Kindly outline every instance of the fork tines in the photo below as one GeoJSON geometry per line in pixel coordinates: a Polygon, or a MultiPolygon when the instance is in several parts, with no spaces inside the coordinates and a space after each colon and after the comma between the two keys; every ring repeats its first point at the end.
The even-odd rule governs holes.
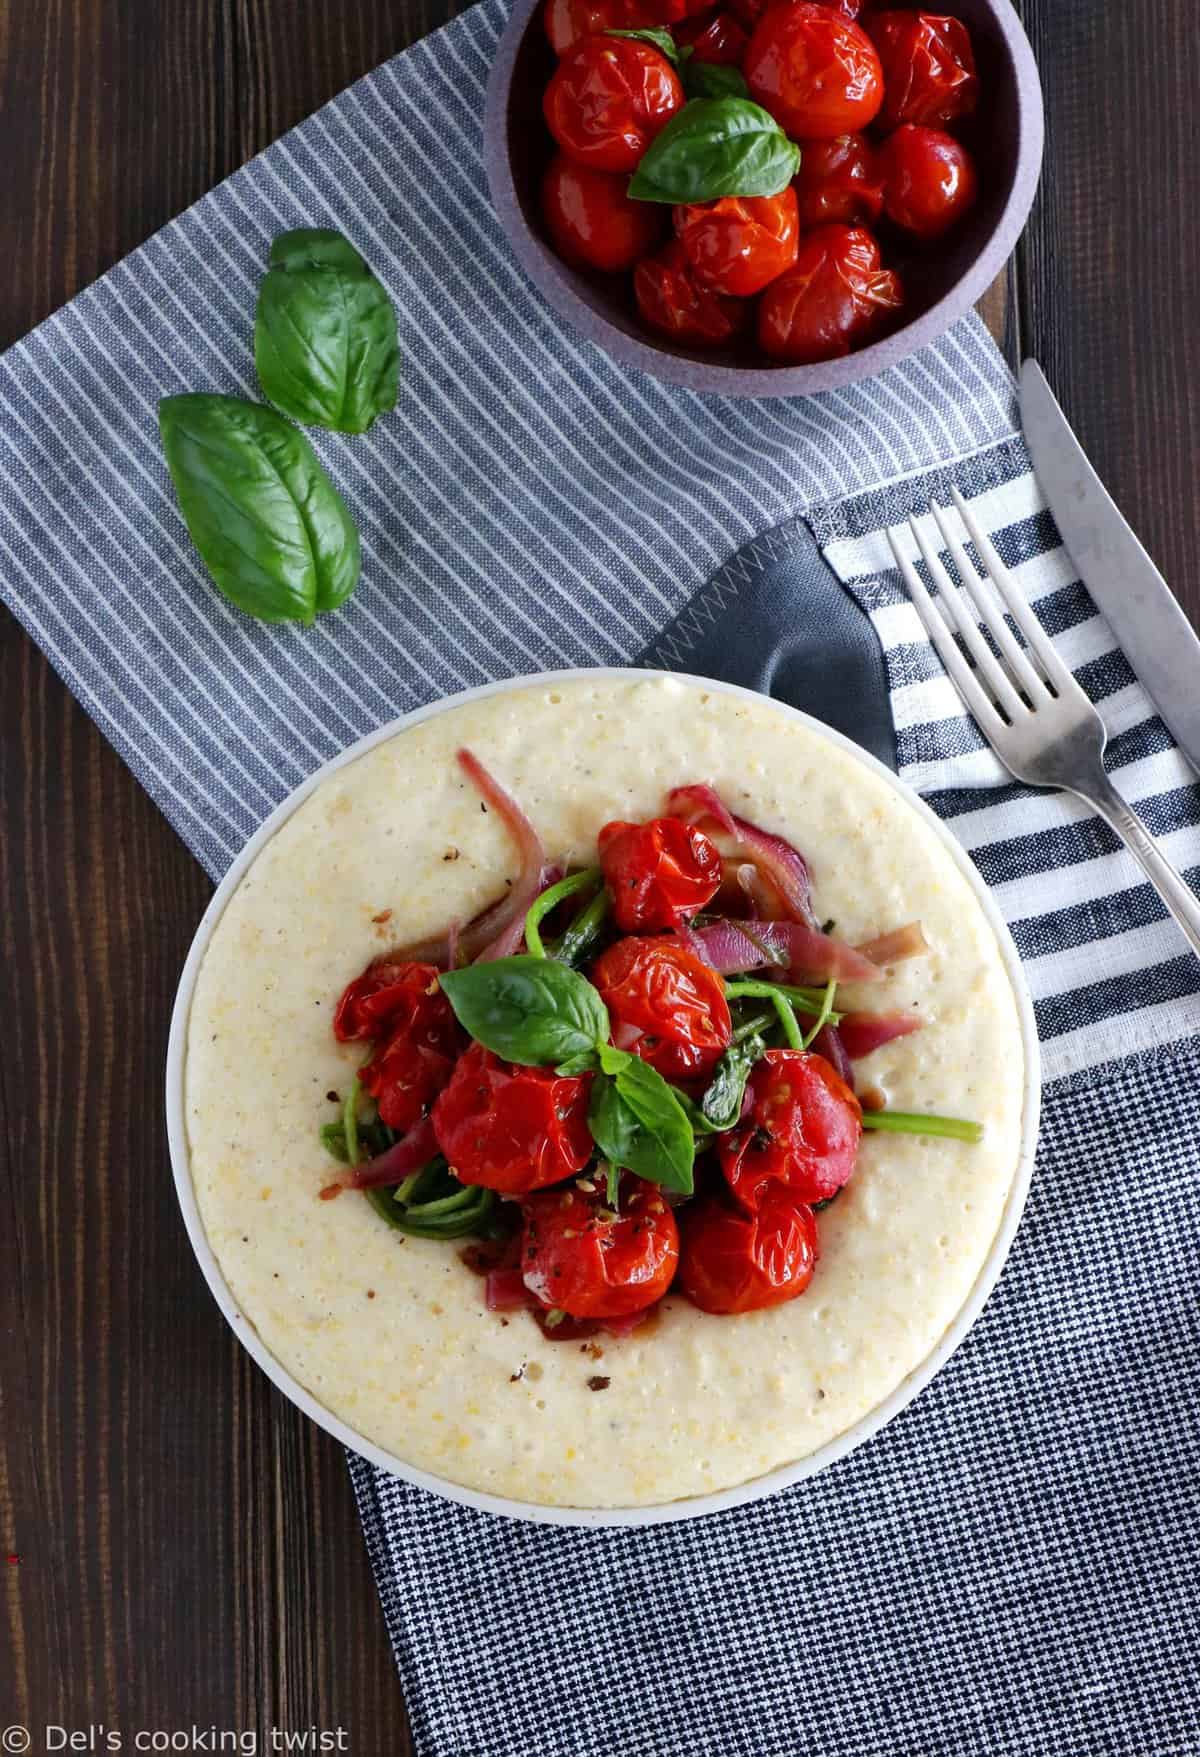
{"type": "Polygon", "coordinates": [[[908,520],[922,558],[949,616],[942,615],[916,567],[901,547],[895,527],[888,531],[889,544],[914,604],[947,671],[969,709],[986,732],[1015,723],[1055,699],[1079,688],[958,489],[952,489],[954,505],[986,573],[981,577],[945,510],[934,502],[929,509],[962,583],[956,586],[917,517],[908,520]],[[1009,628],[1005,609],[1026,643],[1023,647],[1009,628]],[[956,642],[955,631],[960,636],[968,658],[956,642]],[[993,644],[984,639],[980,624],[993,644]]]}

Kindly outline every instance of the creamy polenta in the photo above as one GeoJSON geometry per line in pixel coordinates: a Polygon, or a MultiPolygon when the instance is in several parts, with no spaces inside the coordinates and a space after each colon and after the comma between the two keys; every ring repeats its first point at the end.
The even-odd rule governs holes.
{"type": "Polygon", "coordinates": [[[1017,1005],[996,936],[965,878],[935,833],[882,778],[820,734],[762,701],[665,677],[597,675],[497,693],[433,716],[381,743],[319,784],[264,847],[223,910],[198,973],[186,1039],[185,1108],[192,1178],[205,1231],[241,1310],[276,1359],[338,1418],[383,1450],[454,1483],[527,1502],[593,1508],[657,1504],[727,1488],[809,1455],[875,1409],[930,1355],[965,1302],[993,1243],[1020,1158],[1025,1061],[1017,1005]],[[810,1290],[793,1303],[736,1318],[709,1317],[672,1296],[654,1323],[624,1339],[567,1344],[546,1340],[528,1313],[493,1314],[455,1247],[390,1230],[361,1196],[319,1201],[331,1169],[317,1136],[364,1051],[333,1040],[331,1010],[344,986],[376,952],[438,933],[493,901],[516,872],[516,850],[453,759],[469,745],[533,817],[551,858],[589,864],[603,822],[655,816],[672,786],[708,780],[736,812],[795,841],[812,865],[817,910],[852,944],[919,917],[932,950],[894,968],[884,985],[839,992],[839,1004],[915,1008],[926,1026],[858,1063],[859,1084],[877,1086],[894,1108],[969,1116],[986,1125],[982,1144],[877,1133],[864,1138],[856,1174],[834,1207],[819,1216],[821,1258],[810,1290]]]}

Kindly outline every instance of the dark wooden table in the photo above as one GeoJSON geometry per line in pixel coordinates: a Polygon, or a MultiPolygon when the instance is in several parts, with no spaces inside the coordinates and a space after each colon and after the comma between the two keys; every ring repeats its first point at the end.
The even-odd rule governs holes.
{"type": "MultiPolygon", "coordinates": [[[[8,1617],[0,1654],[0,1723],[137,1728],[346,1728],[346,1748],[362,1757],[408,1751],[405,1716],[339,1448],[280,1399],[232,1340],[193,1264],[171,1193],[160,1100],[165,1035],[177,972],[210,890],[207,880],[35,648],[8,617],[0,617],[0,1013],[5,1025],[0,1066],[0,1561],[8,1617]]],[[[1091,455],[1194,616],[1200,616],[1200,331],[1193,313],[1200,276],[1200,174],[1192,140],[1200,64],[1193,0],[1024,0],[1047,91],[1050,145],[1042,197],[1013,267],[984,308],[1013,360],[1030,351],[1041,359],[1091,455]]],[[[243,161],[354,78],[445,20],[454,4],[424,0],[0,0],[0,158],[5,172],[0,346],[13,341],[243,161]]]]}

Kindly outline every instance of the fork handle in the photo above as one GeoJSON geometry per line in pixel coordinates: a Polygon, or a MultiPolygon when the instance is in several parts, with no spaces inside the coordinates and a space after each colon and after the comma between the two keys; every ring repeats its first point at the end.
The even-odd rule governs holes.
{"type": "Polygon", "coordinates": [[[1124,842],[1156,889],[1196,954],[1200,957],[1200,901],[1177,870],[1165,856],[1141,820],[1106,776],[1089,783],[1086,792],[1079,788],[1073,789],[1105,819],[1124,842]]]}

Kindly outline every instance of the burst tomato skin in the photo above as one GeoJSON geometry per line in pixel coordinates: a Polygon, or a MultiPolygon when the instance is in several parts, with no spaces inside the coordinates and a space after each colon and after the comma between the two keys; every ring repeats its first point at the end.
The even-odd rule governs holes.
{"type": "Polygon", "coordinates": [[[524,1203],[521,1263],[524,1284],[544,1308],[560,1310],[577,1319],[619,1318],[645,1310],[663,1297],[674,1278],[679,1258],[678,1232],[674,1216],[655,1185],[627,1175],[622,1178],[619,1208],[616,1212],[605,1207],[603,1187],[591,1194],[575,1187],[541,1193],[524,1203]]]}
{"type": "Polygon", "coordinates": [[[548,128],[564,154],[594,169],[618,173],[632,173],[651,141],[683,103],[683,88],[672,66],[658,50],[644,41],[607,36],[590,36],[582,39],[564,56],[546,88],[542,105],[548,128]]]}
{"type": "Polygon", "coordinates": [[[853,133],[826,140],[801,142],[801,165],[793,184],[797,197],[799,222],[806,231],[831,222],[854,226],[871,226],[879,219],[884,203],[883,177],[875,148],[861,134],[853,133]]]}
{"type": "Polygon", "coordinates": [[[758,311],[758,336],[763,350],[773,358],[793,364],[807,364],[842,356],[868,341],[887,316],[903,306],[903,290],[898,275],[883,268],[877,243],[864,229],[828,224],[802,238],[796,264],[763,292],[758,311]]]}
{"type": "Polygon", "coordinates": [[[673,31],[679,47],[690,47],[694,61],[717,65],[740,66],[749,39],[748,34],[731,11],[720,11],[712,15],[689,19],[673,31]]]}
{"type": "Polygon", "coordinates": [[[970,211],[978,195],[978,180],[973,159],[967,149],[943,131],[907,123],[896,130],[884,144],[880,156],[885,182],[885,202],[888,219],[925,242],[939,239],[970,211]]]}
{"type": "Polygon", "coordinates": [[[697,282],[708,288],[735,297],[753,297],[795,262],[799,244],[799,225],[795,192],[790,186],[777,195],[769,197],[725,197],[709,203],[678,206],[673,211],[674,227],[697,282]]]}
{"type": "Polygon", "coordinates": [[[819,1252],[816,1220],[811,1209],[783,1187],[773,1186],[752,1214],[738,1211],[711,1197],[688,1205],[683,1214],[680,1264],[676,1288],[703,1312],[725,1316],[760,1310],[788,1302],[803,1294],[811,1282],[819,1252]]]}
{"type": "Polygon", "coordinates": [[[562,57],[583,38],[613,29],[629,29],[657,25],[669,25],[685,16],[684,0],[547,0],[542,14],[545,32],[556,55],[562,57]]]}
{"type": "Polygon", "coordinates": [[[674,929],[706,905],[720,886],[722,875],[721,857],[711,840],[700,831],[676,818],[662,818],[639,824],[616,821],[603,825],[598,837],[601,869],[613,900],[613,917],[622,934],[674,929]]]}
{"type": "Polygon", "coordinates": [[[732,1194],[743,1207],[753,1210],[772,1186],[781,1185],[798,1201],[810,1203],[829,1199],[843,1187],[853,1173],[862,1131],[861,1107],[854,1094],[823,1056],[791,1050],[769,1050],[753,1069],[748,1085],[751,1106],[740,1127],[718,1138],[718,1159],[732,1194]]]}
{"type": "Polygon", "coordinates": [[[680,241],[673,239],[656,253],[641,260],[634,271],[634,292],[639,313],[648,326],[678,343],[701,348],[715,348],[729,343],[745,326],[749,309],[744,303],[701,285],[695,278],[680,241]]]}
{"type": "Polygon", "coordinates": [[[440,1014],[449,1010],[449,1004],[437,987],[438,971],[434,965],[384,957],[375,960],[345,988],[337,1004],[333,1022],[334,1036],[341,1042],[368,1040],[384,1035],[394,1020],[421,1011],[440,1014]]]}
{"type": "Polygon", "coordinates": [[[663,220],[656,204],[631,201],[626,193],[628,180],[624,175],[596,170],[576,162],[559,153],[548,167],[542,182],[542,213],[558,254],[570,264],[614,273],[629,268],[657,243],[663,220]]]}
{"type": "Polygon", "coordinates": [[[879,116],[880,125],[890,129],[906,123],[943,128],[974,113],[978,100],[978,81],[970,33],[960,19],[907,10],[875,12],[867,20],[867,30],[878,51],[885,82],[885,96],[879,116]]]}
{"type": "Polygon", "coordinates": [[[476,1042],[458,1060],[453,1076],[433,1106],[432,1121],[439,1148],[460,1182],[484,1186],[508,1195],[523,1194],[576,1175],[587,1164],[593,1148],[587,1118],[591,1076],[559,1077],[551,1069],[508,1065],[476,1042]]]}
{"type": "Polygon", "coordinates": [[[883,76],[879,56],[870,38],[856,23],[814,0],[782,0],[766,9],[753,33],[742,65],[752,98],[772,114],[788,134],[798,139],[826,139],[865,128],[874,120],[884,99],[883,76]]]}
{"type": "Polygon", "coordinates": [[[620,1043],[623,1034],[639,1031],[644,1034],[628,1046],[667,1079],[706,1077],[730,1042],[732,1027],[722,979],[683,945],[674,940],[632,937],[617,941],[596,962],[590,975],[609,1011],[615,1039],[620,1043]]]}

